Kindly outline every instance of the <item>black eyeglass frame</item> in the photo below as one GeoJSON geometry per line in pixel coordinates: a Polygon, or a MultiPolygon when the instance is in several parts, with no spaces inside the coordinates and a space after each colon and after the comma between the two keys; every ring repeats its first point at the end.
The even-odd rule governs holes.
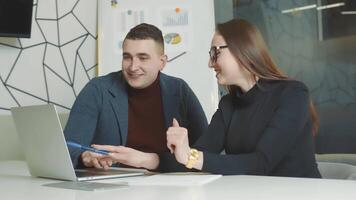
{"type": "Polygon", "coordinates": [[[217,61],[218,56],[220,53],[220,51],[219,50],[224,48],[228,48],[228,45],[222,45],[220,46],[212,46],[209,51],[210,60],[214,63],[217,61]]]}

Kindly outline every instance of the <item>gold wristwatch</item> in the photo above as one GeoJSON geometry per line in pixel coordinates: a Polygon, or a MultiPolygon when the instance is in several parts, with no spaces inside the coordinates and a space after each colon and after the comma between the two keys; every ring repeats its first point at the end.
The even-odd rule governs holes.
{"type": "Polygon", "coordinates": [[[185,166],[189,169],[192,169],[194,165],[197,161],[199,158],[199,153],[197,149],[192,149],[191,147],[189,154],[188,161],[185,166]]]}

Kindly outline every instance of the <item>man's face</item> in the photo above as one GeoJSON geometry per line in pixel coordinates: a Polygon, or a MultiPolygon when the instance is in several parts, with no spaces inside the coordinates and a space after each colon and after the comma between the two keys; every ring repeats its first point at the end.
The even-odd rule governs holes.
{"type": "Polygon", "coordinates": [[[138,89],[142,89],[147,87],[153,83],[156,79],[158,74],[164,67],[166,63],[166,57],[163,53],[159,46],[154,40],[150,39],[140,40],[136,40],[126,39],[123,44],[123,49],[122,70],[125,78],[128,84],[132,87],[138,89]]]}

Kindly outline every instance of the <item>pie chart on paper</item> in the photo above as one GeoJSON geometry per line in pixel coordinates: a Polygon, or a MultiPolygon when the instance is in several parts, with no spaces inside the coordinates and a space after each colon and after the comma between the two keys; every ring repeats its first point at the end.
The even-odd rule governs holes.
{"type": "Polygon", "coordinates": [[[166,44],[176,45],[180,43],[181,43],[182,39],[182,37],[177,33],[168,33],[164,35],[164,40],[166,44]]]}

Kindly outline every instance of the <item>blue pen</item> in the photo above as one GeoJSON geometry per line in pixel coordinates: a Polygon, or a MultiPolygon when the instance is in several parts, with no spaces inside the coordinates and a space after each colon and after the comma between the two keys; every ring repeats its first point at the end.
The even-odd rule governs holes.
{"type": "Polygon", "coordinates": [[[70,141],[68,141],[66,142],[68,146],[83,149],[81,150],[85,150],[100,154],[104,155],[108,155],[109,153],[109,151],[104,150],[100,150],[90,147],[84,146],[80,144],[70,141]]]}

